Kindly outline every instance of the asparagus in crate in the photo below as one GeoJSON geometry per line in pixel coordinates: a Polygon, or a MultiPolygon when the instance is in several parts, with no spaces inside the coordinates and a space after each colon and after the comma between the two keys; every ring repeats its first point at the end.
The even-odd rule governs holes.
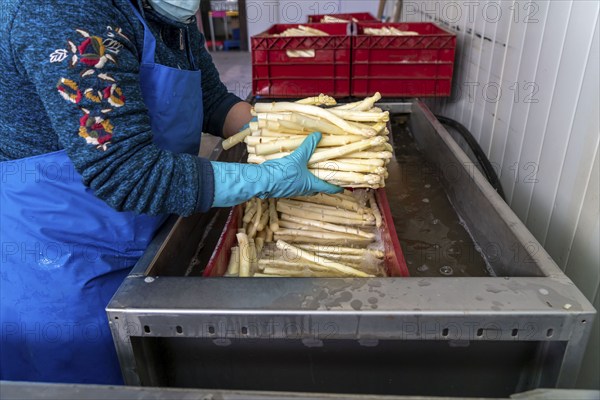
{"type": "Polygon", "coordinates": [[[309,162],[309,170],[319,178],[340,186],[354,188],[377,188],[384,187],[387,176],[387,165],[392,157],[392,147],[388,142],[388,129],[389,113],[374,106],[381,97],[378,92],[375,95],[353,103],[337,105],[334,99],[323,94],[294,102],[257,103],[252,110],[257,119],[249,124],[249,128],[224,142],[223,147],[227,149],[244,140],[247,146],[249,163],[260,164],[267,161],[284,157],[299,147],[308,134],[318,131],[324,134],[309,162]]]}
{"type": "Polygon", "coordinates": [[[383,253],[380,248],[378,229],[381,217],[371,190],[358,189],[352,192],[347,191],[336,195],[323,194],[285,199],[271,199],[267,201],[253,198],[244,205],[243,227],[237,234],[238,246],[232,248],[230,262],[225,276],[256,277],[286,276],[291,277],[360,277],[383,276],[383,253]]]}
{"type": "Polygon", "coordinates": [[[403,31],[398,29],[394,27],[384,27],[378,28],[364,28],[364,34],[368,35],[385,36],[416,36],[420,33],[413,31],[403,31]]]}

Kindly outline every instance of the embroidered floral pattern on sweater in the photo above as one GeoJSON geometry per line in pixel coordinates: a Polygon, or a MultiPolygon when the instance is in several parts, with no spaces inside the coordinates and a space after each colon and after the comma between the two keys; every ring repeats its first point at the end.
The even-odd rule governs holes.
{"type": "Polygon", "coordinates": [[[82,94],[77,83],[72,80],[64,78],[61,78],[57,84],[57,89],[59,93],[64,99],[68,101],[76,104],[80,102],[82,97],[82,94]]]}
{"type": "Polygon", "coordinates": [[[89,110],[83,108],[84,114],[80,119],[79,135],[86,140],[88,144],[96,145],[100,150],[106,150],[108,145],[112,137],[113,127],[109,120],[99,116],[91,116],[89,110]]]}
{"type": "Polygon", "coordinates": [[[117,64],[117,56],[123,47],[123,41],[129,41],[128,37],[123,33],[121,28],[115,28],[107,26],[104,37],[91,35],[88,31],[81,29],[74,29],[81,38],[79,42],[67,38],[67,48],[56,49],[49,56],[50,63],[63,63],[66,59],[69,71],[79,67],[81,70],[78,75],[60,78],[56,86],[59,95],[67,101],[76,105],[84,113],[80,119],[79,136],[85,139],[88,144],[96,145],[98,149],[106,150],[113,133],[113,127],[106,115],[116,108],[124,106],[126,101],[124,94],[117,81],[112,75],[101,71],[108,63],[117,64]]]}

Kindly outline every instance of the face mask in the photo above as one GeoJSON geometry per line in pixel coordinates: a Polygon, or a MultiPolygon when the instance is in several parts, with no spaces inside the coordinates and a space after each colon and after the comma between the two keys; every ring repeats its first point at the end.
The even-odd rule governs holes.
{"type": "Polygon", "coordinates": [[[148,0],[148,1],[154,10],[164,16],[179,22],[187,23],[190,18],[195,15],[200,5],[200,0],[148,0]]]}

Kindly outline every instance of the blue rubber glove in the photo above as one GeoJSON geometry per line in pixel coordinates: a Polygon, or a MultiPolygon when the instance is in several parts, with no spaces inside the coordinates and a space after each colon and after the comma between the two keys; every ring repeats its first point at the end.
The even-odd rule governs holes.
{"type": "Polygon", "coordinates": [[[213,207],[228,207],[242,203],[254,197],[267,198],[280,198],[309,195],[321,192],[332,194],[343,192],[341,187],[330,184],[318,178],[308,171],[307,164],[321,138],[321,133],[317,132],[308,136],[300,146],[291,154],[280,159],[270,160],[259,165],[234,163],[211,162],[214,174],[214,196],[213,207]]]}

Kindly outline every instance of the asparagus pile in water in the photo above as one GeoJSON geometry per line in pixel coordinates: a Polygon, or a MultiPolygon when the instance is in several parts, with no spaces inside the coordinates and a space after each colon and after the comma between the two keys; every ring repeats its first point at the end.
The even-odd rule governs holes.
{"type": "Polygon", "coordinates": [[[358,188],[380,188],[385,186],[385,180],[388,175],[386,167],[392,157],[392,147],[389,143],[387,124],[389,120],[389,113],[374,106],[375,102],[381,99],[381,95],[377,93],[358,102],[338,106],[334,99],[323,94],[295,102],[256,103],[252,111],[258,121],[249,123],[249,128],[223,142],[223,147],[227,149],[243,140],[247,146],[249,163],[259,164],[266,161],[287,156],[298,147],[309,134],[316,131],[321,132],[323,136],[309,162],[309,170],[319,178],[343,187],[358,188]]]}
{"type": "Polygon", "coordinates": [[[238,246],[232,248],[230,261],[225,276],[246,277],[361,277],[384,276],[383,265],[383,252],[378,247],[378,229],[383,222],[372,190],[356,190],[335,195],[319,194],[313,196],[263,200],[255,198],[244,204],[243,227],[237,233],[238,246]]]}

